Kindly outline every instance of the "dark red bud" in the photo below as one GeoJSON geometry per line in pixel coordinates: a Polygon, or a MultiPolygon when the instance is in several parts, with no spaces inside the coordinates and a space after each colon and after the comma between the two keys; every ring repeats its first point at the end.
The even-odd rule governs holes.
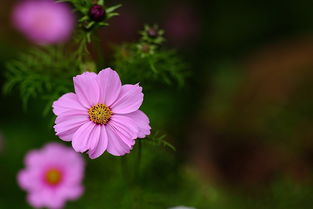
{"type": "Polygon", "coordinates": [[[104,9],[101,5],[95,4],[90,8],[89,13],[89,17],[93,20],[97,22],[101,21],[105,18],[106,14],[105,10],[104,9]]]}

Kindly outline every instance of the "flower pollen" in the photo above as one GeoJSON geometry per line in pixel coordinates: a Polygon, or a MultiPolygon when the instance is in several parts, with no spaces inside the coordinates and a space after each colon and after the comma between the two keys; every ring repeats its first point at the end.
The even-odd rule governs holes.
{"type": "Polygon", "coordinates": [[[52,168],[54,169],[49,169],[45,174],[44,179],[47,184],[54,186],[58,185],[62,180],[62,173],[57,169],[52,168]]]}
{"type": "Polygon", "coordinates": [[[97,124],[99,124],[103,125],[107,124],[110,119],[112,115],[112,110],[111,112],[110,108],[103,104],[99,104],[92,106],[88,111],[88,112],[90,120],[97,124]]]}

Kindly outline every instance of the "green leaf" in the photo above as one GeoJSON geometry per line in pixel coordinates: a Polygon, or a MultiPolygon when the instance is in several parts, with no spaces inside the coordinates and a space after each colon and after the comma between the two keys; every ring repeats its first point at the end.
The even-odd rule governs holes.
{"type": "Polygon", "coordinates": [[[163,147],[171,149],[172,151],[176,151],[176,149],[172,144],[165,140],[166,136],[165,134],[160,134],[158,131],[156,132],[155,133],[150,135],[151,136],[148,136],[146,140],[142,140],[142,142],[149,143],[152,145],[157,146],[163,146],[163,147]]]}

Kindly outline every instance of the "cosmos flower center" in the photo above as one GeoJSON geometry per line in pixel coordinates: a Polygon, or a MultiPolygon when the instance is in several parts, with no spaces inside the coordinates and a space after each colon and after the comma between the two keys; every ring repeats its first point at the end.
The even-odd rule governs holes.
{"type": "Polygon", "coordinates": [[[62,181],[62,173],[57,169],[52,168],[54,169],[49,169],[45,174],[44,178],[46,183],[48,183],[50,185],[54,186],[58,184],[62,181]]]}
{"type": "Polygon", "coordinates": [[[99,104],[92,106],[88,111],[88,112],[90,120],[97,124],[103,124],[101,125],[107,124],[112,115],[112,112],[109,107],[103,104],[99,104]]]}

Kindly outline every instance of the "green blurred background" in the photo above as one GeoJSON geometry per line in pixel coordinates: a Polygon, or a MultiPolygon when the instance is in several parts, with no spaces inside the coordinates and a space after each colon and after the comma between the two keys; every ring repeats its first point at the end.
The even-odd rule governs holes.
{"type": "MultiPolygon", "coordinates": [[[[176,48],[187,64],[191,75],[183,88],[170,87],[156,88],[145,94],[144,109],[150,117],[152,128],[166,134],[168,139],[176,148],[177,152],[143,143],[143,157],[140,172],[134,173],[133,167],[137,165],[138,146],[127,158],[117,158],[106,154],[95,160],[91,160],[86,157],[87,165],[84,183],[86,188],[83,197],[77,201],[68,203],[66,208],[99,209],[164,209],[177,205],[186,205],[201,209],[309,209],[313,208],[313,32],[313,2],[305,0],[291,1],[208,0],[181,1],[150,0],[112,1],[108,3],[121,2],[124,6],[119,10],[120,16],[112,19],[111,26],[99,31],[100,43],[105,51],[105,64],[110,66],[111,45],[136,40],[144,23],[157,23],[166,29],[167,45],[176,48]]],[[[16,173],[23,168],[23,157],[29,150],[40,148],[47,142],[56,141],[62,143],[53,133],[51,117],[42,116],[43,102],[32,98],[27,109],[23,109],[18,90],[9,95],[1,95],[0,102],[0,202],[0,209],[29,208],[25,200],[26,193],[19,188],[16,182],[16,173]]],[[[0,88],[4,83],[5,63],[33,46],[14,30],[10,22],[10,13],[15,1],[1,0],[0,17],[0,88]]]]}

